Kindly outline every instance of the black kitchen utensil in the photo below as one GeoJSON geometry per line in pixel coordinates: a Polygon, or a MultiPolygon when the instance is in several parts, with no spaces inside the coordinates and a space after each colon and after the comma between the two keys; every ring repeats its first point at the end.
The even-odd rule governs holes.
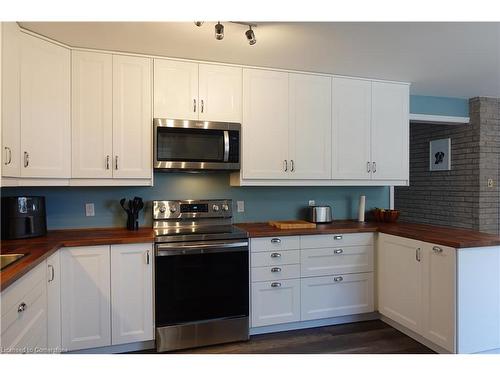
{"type": "Polygon", "coordinates": [[[120,200],[120,204],[127,214],[127,230],[139,230],[138,219],[139,210],[143,209],[144,205],[142,198],[138,197],[134,197],[134,198],[128,201],[124,198],[120,200]]]}

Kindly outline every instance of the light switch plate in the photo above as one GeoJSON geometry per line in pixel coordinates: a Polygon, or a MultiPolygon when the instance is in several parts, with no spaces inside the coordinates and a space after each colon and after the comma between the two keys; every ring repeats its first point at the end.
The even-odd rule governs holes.
{"type": "Polygon", "coordinates": [[[237,212],[241,213],[245,211],[244,201],[237,201],[237,212]]]}
{"type": "Polygon", "coordinates": [[[308,205],[311,206],[315,206],[315,200],[309,200],[308,205]]]}
{"type": "Polygon", "coordinates": [[[86,216],[95,216],[95,214],[94,203],[86,203],[85,206],[85,212],[86,216]]]}
{"type": "Polygon", "coordinates": [[[487,187],[489,188],[493,188],[494,186],[494,180],[492,178],[488,178],[487,181],[487,187]]]}

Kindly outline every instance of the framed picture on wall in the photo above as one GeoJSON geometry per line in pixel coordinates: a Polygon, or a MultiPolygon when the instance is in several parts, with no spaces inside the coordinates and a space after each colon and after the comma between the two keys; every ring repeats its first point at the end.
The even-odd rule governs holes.
{"type": "Polygon", "coordinates": [[[434,140],[430,141],[429,170],[432,171],[446,171],[451,170],[451,138],[442,139],[434,140]]]}

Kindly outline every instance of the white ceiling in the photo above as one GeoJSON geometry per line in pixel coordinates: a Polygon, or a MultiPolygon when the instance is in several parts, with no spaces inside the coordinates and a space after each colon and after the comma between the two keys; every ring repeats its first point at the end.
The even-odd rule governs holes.
{"type": "Polygon", "coordinates": [[[218,42],[214,37],[214,22],[205,22],[202,27],[196,27],[192,22],[20,22],[22,27],[73,46],[203,60],[347,75],[412,82],[412,94],[470,98],[474,96],[500,96],[500,23],[283,23],[273,22],[259,23],[255,31],[257,44],[250,46],[244,36],[245,26],[225,22],[225,38],[218,42]]]}

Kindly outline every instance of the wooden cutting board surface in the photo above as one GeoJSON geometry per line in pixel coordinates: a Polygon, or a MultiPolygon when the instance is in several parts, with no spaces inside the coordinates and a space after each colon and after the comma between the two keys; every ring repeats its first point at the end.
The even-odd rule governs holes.
{"type": "Polygon", "coordinates": [[[314,229],[316,228],[316,224],[302,220],[288,220],[286,221],[269,221],[269,225],[273,226],[279,229],[314,229]]]}

